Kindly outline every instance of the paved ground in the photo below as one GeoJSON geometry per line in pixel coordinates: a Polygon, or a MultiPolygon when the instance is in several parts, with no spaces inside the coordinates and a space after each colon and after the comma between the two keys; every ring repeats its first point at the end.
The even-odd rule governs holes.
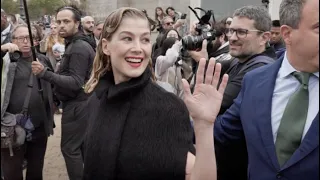
{"type": "Polygon", "coordinates": [[[56,127],[54,130],[54,135],[50,137],[49,138],[47,148],[44,165],[44,172],[43,170],[44,176],[44,180],[68,180],[65,164],[60,148],[61,132],[61,115],[55,115],[55,119],[56,127]]]}

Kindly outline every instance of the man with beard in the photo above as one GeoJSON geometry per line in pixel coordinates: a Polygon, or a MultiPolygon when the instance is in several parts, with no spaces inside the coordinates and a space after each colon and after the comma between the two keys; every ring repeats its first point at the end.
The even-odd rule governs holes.
{"type": "MultiPolygon", "coordinates": [[[[286,46],[286,52],[278,59],[273,64],[259,68],[247,73],[243,80],[243,85],[238,97],[234,100],[234,104],[221,116],[217,116],[214,126],[215,143],[219,142],[227,147],[232,144],[246,144],[249,160],[247,173],[250,180],[319,180],[319,174],[319,0],[282,0],[279,10],[280,21],[281,25],[280,32],[286,46]]],[[[230,28],[236,28],[240,19],[238,11],[230,28]]],[[[239,43],[230,43],[230,52],[235,53],[241,47],[235,47],[239,43]]],[[[232,150],[228,150],[231,156],[241,156],[236,148],[232,150]]],[[[225,162],[231,165],[239,159],[235,159],[225,162]]],[[[264,21],[256,21],[257,26],[264,21]]],[[[225,171],[231,173],[226,166],[225,171]]],[[[236,177],[228,179],[240,179],[236,177]]],[[[256,12],[250,14],[255,16],[256,12]]]]}
{"type": "Polygon", "coordinates": [[[214,41],[207,47],[209,58],[213,57],[218,61],[220,62],[229,60],[233,57],[229,54],[229,43],[228,38],[225,33],[226,31],[225,25],[222,23],[217,23],[214,26],[215,31],[216,29],[216,37],[214,41]]]}
{"type": "MultiPolygon", "coordinates": [[[[271,18],[267,10],[262,7],[250,6],[246,6],[239,9],[234,12],[233,20],[226,34],[229,38],[230,50],[230,55],[235,57],[232,61],[229,68],[226,72],[229,76],[228,84],[224,93],[223,100],[219,114],[223,114],[233,103],[233,101],[238,95],[241,89],[244,75],[248,72],[260,67],[274,62],[276,57],[274,49],[268,46],[268,42],[271,36],[270,29],[271,31],[271,18]]],[[[218,172],[218,180],[225,180],[233,179],[242,180],[247,180],[247,168],[248,164],[247,153],[245,143],[234,144],[230,145],[220,144],[215,141],[218,172]],[[237,153],[229,153],[235,149],[237,149],[237,153]]],[[[198,62],[202,57],[207,58],[206,40],[203,43],[202,50],[198,52],[191,52],[193,58],[198,62]]]]}
{"type": "Polygon", "coordinates": [[[65,53],[61,61],[61,64],[56,74],[49,71],[36,61],[32,63],[33,72],[39,77],[55,85],[55,92],[58,98],[62,103],[63,112],[61,121],[62,125],[61,150],[65,160],[68,173],[70,180],[81,180],[83,173],[83,148],[84,136],[86,131],[87,121],[85,106],[86,106],[86,100],[90,96],[83,91],[83,86],[89,78],[91,69],[95,55],[93,47],[96,45],[95,42],[90,41],[87,36],[83,34],[80,23],[81,19],[81,13],[76,6],[69,6],[58,8],[56,22],[58,26],[57,28],[60,36],[65,38],[65,53]]]}
{"type": "Polygon", "coordinates": [[[96,24],[93,31],[94,36],[97,46],[100,40],[101,33],[103,28],[104,22],[102,21],[100,21],[97,23],[96,24]]]}
{"type": "Polygon", "coordinates": [[[7,15],[5,11],[2,8],[1,11],[1,45],[8,43],[12,42],[11,41],[11,31],[13,30],[13,26],[9,23],[7,19],[7,15]]]}
{"type": "Polygon", "coordinates": [[[205,44],[203,45],[207,47],[198,52],[194,51],[189,52],[191,56],[192,57],[196,60],[200,59],[202,57],[207,57],[207,53],[209,57],[209,58],[213,57],[215,58],[217,62],[221,63],[222,67],[222,74],[224,74],[229,68],[231,63],[232,57],[229,52],[229,43],[228,38],[226,34],[227,29],[224,22],[219,22],[215,24],[213,28],[214,28],[216,32],[216,36],[215,40],[211,43],[207,44],[207,41],[202,42],[205,44]]]}
{"type": "Polygon", "coordinates": [[[278,57],[282,55],[285,50],[285,46],[282,39],[280,32],[280,21],[278,20],[274,20],[273,22],[272,20],[271,37],[270,44],[275,50],[278,57]]]}
{"type": "Polygon", "coordinates": [[[89,37],[91,41],[95,41],[95,38],[93,33],[94,29],[95,25],[94,27],[95,22],[93,17],[89,16],[86,16],[82,18],[81,22],[83,27],[83,31],[85,35],[89,37]]]}

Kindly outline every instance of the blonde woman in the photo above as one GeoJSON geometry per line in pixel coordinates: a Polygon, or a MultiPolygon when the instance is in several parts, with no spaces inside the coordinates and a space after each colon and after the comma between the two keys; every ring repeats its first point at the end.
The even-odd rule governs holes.
{"type": "Polygon", "coordinates": [[[45,55],[49,58],[53,68],[57,67],[56,66],[57,60],[60,56],[60,54],[56,52],[54,52],[52,48],[55,44],[59,44],[64,45],[64,39],[58,35],[57,29],[57,25],[54,23],[52,23],[50,27],[51,31],[50,32],[40,43],[40,52],[45,53],[47,54],[45,55]]]}
{"type": "Polygon", "coordinates": [[[185,97],[186,105],[179,98],[156,85],[153,79],[150,62],[151,50],[151,35],[148,20],[142,11],[132,8],[120,8],[109,15],[105,21],[93,66],[91,77],[85,87],[85,91],[92,94],[88,104],[89,123],[85,140],[84,169],[84,180],[91,180],[151,180],[216,180],[216,170],[213,134],[213,124],[220,107],[223,93],[228,78],[225,76],[218,91],[217,84],[219,80],[221,64],[214,65],[214,59],[210,60],[205,80],[203,79],[206,60],[202,59],[200,63],[197,78],[198,83],[194,95],[190,93],[189,84],[184,79],[185,97]],[[195,157],[195,149],[192,141],[193,133],[189,118],[189,111],[194,120],[194,127],[196,138],[197,157],[195,157]],[[212,75],[214,67],[216,73],[212,75]]]}

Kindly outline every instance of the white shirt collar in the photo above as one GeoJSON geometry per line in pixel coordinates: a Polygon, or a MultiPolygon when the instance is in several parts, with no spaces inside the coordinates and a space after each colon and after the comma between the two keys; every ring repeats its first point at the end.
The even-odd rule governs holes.
{"type": "MultiPolygon", "coordinates": [[[[284,78],[291,74],[292,73],[296,71],[297,71],[289,62],[288,58],[287,57],[287,52],[285,52],[284,58],[280,69],[279,72],[279,78],[284,78]]],[[[315,76],[319,78],[319,72],[316,72],[312,74],[316,75],[315,76]]]]}
{"type": "Polygon", "coordinates": [[[10,22],[8,26],[8,27],[1,32],[2,37],[3,36],[7,36],[10,32],[11,26],[10,22]]]}

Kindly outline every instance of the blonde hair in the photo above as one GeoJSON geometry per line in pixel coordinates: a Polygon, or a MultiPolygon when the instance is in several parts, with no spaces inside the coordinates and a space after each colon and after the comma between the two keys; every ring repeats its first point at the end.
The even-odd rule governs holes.
{"type": "MultiPolygon", "coordinates": [[[[101,39],[104,38],[108,40],[111,40],[113,34],[116,32],[120,25],[123,19],[124,18],[128,17],[133,18],[135,17],[143,19],[148,20],[144,13],[138,9],[126,7],[124,7],[116,10],[110,14],[107,18],[104,23],[103,28],[101,35],[101,39]]],[[[93,65],[90,78],[89,79],[84,88],[85,92],[87,93],[91,93],[94,89],[98,83],[100,78],[108,71],[112,71],[111,61],[110,57],[104,54],[102,46],[102,40],[100,40],[97,47],[96,51],[96,55],[94,59],[93,65]]],[[[151,59],[149,61],[149,65],[152,69],[151,59]]]]}
{"type": "MultiPolygon", "coordinates": [[[[57,42],[55,42],[54,37],[51,33],[48,37],[47,43],[47,47],[45,48],[47,48],[47,52],[51,52],[52,54],[53,50],[52,52],[52,47],[57,43],[64,44],[64,38],[63,38],[57,34],[56,37],[57,35],[57,42]]],[[[56,27],[56,23],[54,21],[50,26],[55,25],[56,27]]]]}

